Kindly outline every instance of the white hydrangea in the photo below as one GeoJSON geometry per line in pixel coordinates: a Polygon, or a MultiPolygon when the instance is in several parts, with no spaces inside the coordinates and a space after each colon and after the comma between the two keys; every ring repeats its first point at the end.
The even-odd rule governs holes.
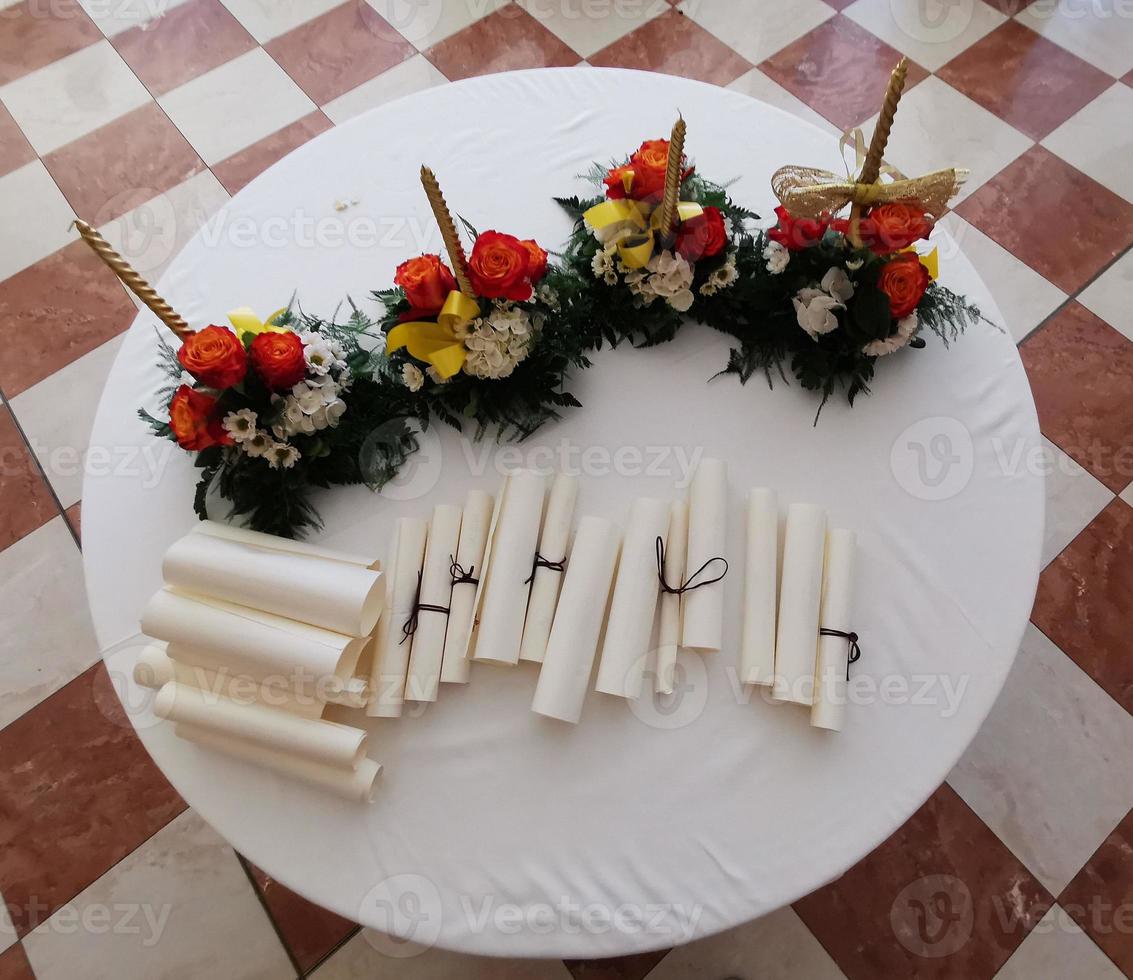
{"type": "Polygon", "coordinates": [[[790,252],[785,246],[778,242],[768,241],[761,254],[766,263],[767,271],[774,275],[781,274],[787,267],[790,260],[790,252]]]}
{"type": "Polygon", "coordinates": [[[295,434],[312,434],[325,428],[335,426],[346,409],[346,404],[338,396],[343,387],[328,375],[322,378],[309,378],[296,384],[286,397],[274,396],[273,402],[281,407],[279,419],[271,429],[277,438],[283,439],[295,434]],[[334,405],[334,411],[329,410],[334,405]]]}
{"type": "Polygon", "coordinates": [[[468,335],[464,341],[467,353],[464,369],[466,373],[479,378],[496,379],[509,376],[518,364],[527,356],[534,333],[538,326],[524,309],[505,303],[496,304],[486,316],[472,321],[468,335]]]}
{"type": "Polygon", "coordinates": [[[821,335],[831,332],[839,325],[834,311],[845,308],[843,304],[823,290],[812,287],[803,287],[792,300],[799,324],[815,341],[821,335]]]}
{"type": "Polygon", "coordinates": [[[703,296],[712,296],[721,290],[730,287],[738,278],[738,273],[735,262],[735,253],[729,253],[724,263],[716,269],[711,272],[706,280],[698,290],[703,296]]]}
{"type": "Polygon", "coordinates": [[[693,269],[689,262],[677,253],[663,251],[653,256],[644,269],[626,270],[624,279],[626,283],[641,305],[647,306],[660,297],[678,312],[685,312],[691,307],[694,297],[691,289],[693,269]]]}
{"type": "Polygon", "coordinates": [[[882,356],[893,353],[907,345],[917,331],[918,321],[916,311],[898,321],[895,333],[886,338],[872,341],[863,347],[863,353],[869,356],[882,356]]]}
{"type": "Polygon", "coordinates": [[[406,387],[412,392],[418,392],[424,384],[425,376],[419,367],[412,363],[405,363],[402,369],[402,380],[406,387]]]}
{"type": "Polygon", "coordinates": [[[275,469],[282,468],[292,468],[301,457],[300,451],[292,445],[284,442],[275,442],[270,447],[265,455],[270,467],[275,469]]]}
{"type": "Polygon", "coordinates": [[[535,298],[546,305],[555,312],[559,311],[560,305],[558,293],[550,286],[544,282],[535,288],[535,298]]]}
{"type": "Polygon", "coordinates": [[[832,266],[826,273],[820,283],[821,288],[840,303],[845,304],[854,294],[854,288],[844,269],[838,266],[832,266]]]}
{"type": "Polygon", "coordinates": [[[256,413],[250,409],[245,408],[227,414],[222,421],[223,427],[237,444],[245,442],[255,436],[257,431],[256,427],[257,419],[256,413]]]}

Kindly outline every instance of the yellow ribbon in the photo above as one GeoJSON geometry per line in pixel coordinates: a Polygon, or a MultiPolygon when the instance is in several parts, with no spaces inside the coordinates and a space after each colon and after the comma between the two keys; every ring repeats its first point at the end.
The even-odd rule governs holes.
{"type": "Polygon", "coordinates": [[[238,337],[242,338],[244,334],[251,334],[255,336],[265,332],[287,332],[286,328],[277,325],[273,322],[286,311],[286,307],[278,310],[271,314],[265,321],[261,321],[250,307],[241,307],[231,311],[228,315],[229,319],[236,331],[238,337]]]}
{"type": "MultiPolygon", "coordinates": [[[[939,278],[939,262],[938,249],[934,247],[927,253],[923,254],[917,253],[921,264],[925,267],[929,274],[931,279],[935,281],[939,278]]],[[[913,246],[909,246],[904,251],[917,252],[913,246]]]]}
{"type": "MultiPolygon", "coordinates": [[[[640,269],[647,265],[658,245],[660,210],[659,206],[629,199],[605,200],[587,210],[583,216],[586,223],[606,236],[617,241],[617,249],[622,263],[629,269],[640,269]]],[[[704,213],[701,205],[691,202],[677,202],[678,221],[683,222],[704,213]]]]}
{"type": "Polygon", "coordinates": [[[468,356],[459,329],[479,315],[480,309],[474,299],[456,290],[451,290],[436,321],[413,321],[400,324],[390,330],[387,336],[386,351],[391,352],[407,347],[411,357],[430,364],[441,378],[447,379],[460,372],[468,356]]]}

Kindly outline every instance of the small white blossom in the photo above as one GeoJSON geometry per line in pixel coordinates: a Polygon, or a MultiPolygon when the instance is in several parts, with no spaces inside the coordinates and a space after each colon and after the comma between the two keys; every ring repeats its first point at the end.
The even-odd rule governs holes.
{"type": "Polygon", "coordinates": [[[535,288],[535,298],[557,312],[560,308],[559,297],[556,291],[545,282],[535,288]]]}
{"type": "Polygon", "coordinates": [[[239,443],[240,449],[250,457],[258,457],[262,456],[270,449],[273,444],[271,437],[266,431],[258,430],[253,435],[239,443]]]}
{"type": "Polygon", "coordinates": [[[420,390],[424,383],[425,378],[423,373],[419,367],[412,363],[406,363],[402,369],[402,380],[406,387],[412,392],[416,392],[420,390]]]}
{"type": "Polygon", "coordinates": [[[486,316],[472,321],[470,334],[465,340],[467,356],[463,370],[472,376],[491,379],[506,378],[527,355],[535,332],[541,324],[533,321],[525,310],[506,302],[496,303],[486,316]]]}
{"type": "Polygon", "coordinates": [[[301,457],[300,451],[290,444],[280,442],[274,442],[266,453],[265,456],[271,468],[291,468],[301,457]]]}
{"type": "Polygon", "coordinates": [[[646,267],[649,272],[648,291],[663,298],[671,307],[679,312],[685,312],[691,307],[694,298],[690,287],[693,279],[693,268],[685,258],[677,253],[664,251],[652,257],[646,267]]]}
{"type": "Polygon", "coordinates": [[[852,272],[856,271],[862,267],[865,259],[858,257],[846,260],[845,265],[846,269],[852,272]]]}
{"type": "Polygon", "coordinates": [[[839,324],[834,311],[844,308],[842,304],[823,290],[805,286],[792,300],[799,324],[813,339],[817,340],[818,336],[834,330],[839,324]]]}
{"type": "Polygon", "coordinates": [[[256,435],[256,429],[257,417],[255,412],[250,409],[245,408],[237,411],[228,413],[224,418],[222,422],[224,428],[231,436],[236,443],[242,443],[256,435]]]}
{"type": "Polygon", "coordinates": [[[907,345],[917,330],[918,320],[916,311],[898,321],[896,330],[890,337],[872,341],[863,347],[863,353],[869,356],[882,356],[893,353],[907,345]]]}
{"type": "Polygon", "coordinates": [[[610,249],[604,249],[596,252],[591,264],[595,278],[604,279],[608,284],[610,281],[610,277],[614,275],[614,281],[616,282],[614,253],[612,248],[610,249]]]}
{"type": "Polygon", "coordinates": [[[324,409],[328,424],[332,427],[336,426],[341,418],[345,413],[347,409],[346,403],[340,399],[336,399],[329,404],[324,409]]]}
{"type": "Polygon", "coordinates": [[[774,275],[781,274],[787,267],[790,260],[790,251],[779,242],[769,241],[761,252],[766,264],[767,271],[774,275]]]}
{"type": "Polygon", "coordinates": [[[854,288],[844,270],[838,266],[832,266],[825,274],[821,282],[821,288],[840,303],[845,304],[854,294],[854,288]]]}
{"type": "Polygon", "coordinates": [[[332,370],[343,370],[346,366],[341,346],[334,341],[330,341],[317,332],[304,332],[299,335],[304,345],[304,354],[309,370],[317,376],[327,376],[332,370]]]}

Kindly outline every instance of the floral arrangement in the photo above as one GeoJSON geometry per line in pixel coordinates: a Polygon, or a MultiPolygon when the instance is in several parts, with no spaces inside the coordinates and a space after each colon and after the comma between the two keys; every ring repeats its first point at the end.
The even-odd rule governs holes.
{"type": "Polygon", "coordinates": [[[473,246],[467,256],[432,172],[423,167],[422,180],[445,241],[449,265],[436,254],[424,254],[400,263],[394,277],[394,287],[373,293],[387,311],[380,324],[386,335],[386,351],[391,371],[416,399],[423,417],[436,417],[460,429],[468,418],[475,420],[477,438],[493,427],[501,436],[525,437],[565,408],[580,404],[562,386],[569,370],[590,366],[587,354],[600,340],[576,300],[579,290],[561,270],[549,264],[547,251],[535,241],[492,230],[480,233],[465,221],[473,246]]]}
{"type": "Polygon", "coordinates": [[[589,283],[592,314],[603,337],[613,345],[626,338],[643,345],[671,340],[688,314],[708,299],[732,288],[740,277],[737,265],[744,250],[753,248],[753,240],[744,228],[746,221],[759,216],[731,202],[724,187],[701,178],[683,156],[685,122],[678,120],[669,139],[647,140],[624,161],[609,168],[596,165],[587,178],[604,192],[602,196],[581,200],[576,197],[555,199],[576,221],[565,252],[567,266],[582,283],[589,283]]]}
{"type": "Polygon", "coordinates": [[[205,519],[207,494],[214,486],[231,505],[232,515],[246,516],[252,529],[288,536],[320,522],[309,496],[312,487],[367,482],[376,488],[394,476],[417,445],[405,421],[414,409],[398,388],[373,376],[373,357],[364,344],[370,324],[357,310],[344,326],[280,310],[262,322],[246,307],[230,313],[231,326],[212,325],[185,333],[178,349],[160,339],[160,364],[170,381],[158,394],[167,422],[143,409],[138,412],[156,434],[195,454],[200,473],[194,504],[197,514],[205,519]]]}

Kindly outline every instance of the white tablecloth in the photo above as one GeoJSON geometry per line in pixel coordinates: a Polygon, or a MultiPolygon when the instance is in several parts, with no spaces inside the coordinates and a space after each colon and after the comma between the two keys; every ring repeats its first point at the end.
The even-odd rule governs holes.
{"type": "MultiPolygon", "coordinates": [[[[732,926],[788,903],[840,874],[894,831],[945,778],[987,714],[1013,659],[1036,590],[1043,511],[1043,481],[1026,463],[1040,436],[1029,388],[1010,336],[982,324],[947,352],[939,342],[879,362],[874,394],[851,409],[835,398],[813,427],[816,400],[795,385],[710,379],[726,360],[726,339],[695,326],[661,349],[607,352],[570,386],[586,405],[517,449],[461,444],[450,431],[429,442],[411,477],[383,498],[357,487],[319,496],[330,545],[385,548],[395,517],[428,515],[435,502],[460,502],[470,487],[497,489],[497,465],[563,462],[583,470],[579,510],[621,521],[636,494],[671,495],[695,454],[722,456],[732,467],[724,652],[683,658],[685,688],[675,705],[637,705],[591,693],[576,729],[530,713],[536,668],[477,667],[467,688],[450,687],[421,715],[373,722],[372,752],[387,768],[374,806],[350,806],[181,742],[144,709],[134,718],[147,749],[182,795],[244,855],[311,900],[365,924],[464,951],[505,955],[596,956],[660,947],[732,926]],[[842,735],[811,730],[804,712],[736,690],[745,491],[757,484],[828,507],[833,524],[860,532],[857,626],[865,653],[855,674],[880,690],[849,707],[842,735]]],[[[668,132],[678,109],[689,124],[688,150],[705,176],[734,182],[733,197],[770,216],[769,176],[783,162],[842,168],[834,140],[789,115],[733,92],[667,76],[569,68],[497,75],[434,89],[373,111],[310,142],[252,183],[176,258],[160,289],[190,323],[224,322],[225,311],[247,303],[265,316],[297,293],[304,308],[327,313],[348,295],[373,311],[369,290],[387,286],[399,261],[440,244],[417,179],[423,161],[435,168],[451,206],[480,228],[498,228],[557,247],[570,227],[550,196],[590,192],[576,175],[668,132]]],[[[190,503],[196,474],[185,454],[149,438],[133,413],[157,384],[151,316],[141,315],[125,340],[98,412],[93,441],[115,460],[84,484],[84,559],[96,629],[106,647],[134,632],[144,601],[160,585],[159,556],[194,523],[190,503]]],[[[970,264],[944,241],[943,280],[999,315],[970,264]]],[[[132,702],[142,694],[127,681],[122,691],[132,702]]]]}

